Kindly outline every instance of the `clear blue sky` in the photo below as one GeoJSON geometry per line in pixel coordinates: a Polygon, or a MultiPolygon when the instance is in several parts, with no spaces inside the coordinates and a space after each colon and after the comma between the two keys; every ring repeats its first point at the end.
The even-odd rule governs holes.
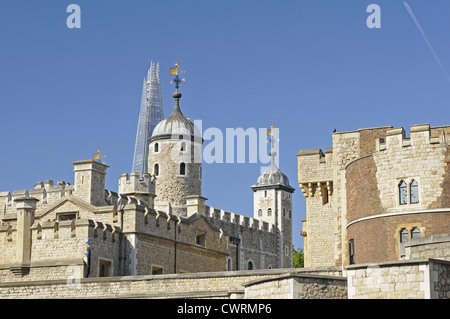
{"type": "MultiPolygon", "coordinates": [[[[297,154],[300,149],[331,147],[331,132],[386,125],[403,126],[409,134],[409,125],[427,123],[433,126],[449,124],[450,84],[401,0],[353,0],[269,1],[259,0],[131,1],[75,0],[41,1],[1,0],[0,12],[0,191],[31,189],[37,181],[51,179],[73,183],[72,161],[90,159],[99,146],[107,156],[105,162],[109,165],[106,188],[117,191],[117,179],[120,174],[131,170],[142,83],[151,59],[160,63],[165,116],[173,109],[172,88],[168,71],[177,59],[187,71],[182,91],[181,109],[190,119],[201,119],[205,128],[267,127],[273,122],[280,129],[280,168],[287,174],[296,190],[294,194],[294,245],[303,247],[303,241],[298,233],[301,229],[301,219],[306,217],[305,200],[297,184],[297,154]],[[66,8],[71,2],[81,6],[81,29],[68,29],[66,8]],[[366,8],[371,2],[381,6],[381,29],[368,29],[366,8]]],[[[203,168],[203,191],[209,205],[246,215],[252,216],[253,194],[250,187],[258,179],[261,163],[253,164],[205,164],[203,168]]],[[[446,0],[408,0],[409,4],[443,65],[450,71],[450,2],[446,0]]]]}

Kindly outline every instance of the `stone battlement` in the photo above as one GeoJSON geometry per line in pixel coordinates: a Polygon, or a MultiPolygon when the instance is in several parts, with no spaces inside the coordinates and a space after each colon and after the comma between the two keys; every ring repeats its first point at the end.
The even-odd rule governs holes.
{"type": "Polygon", "coordinates": [[[213,220],[213,222],[217,222],[222,223],[233,225],[238,225],[248,229],[252,229],[270,233],[275,233],[275,225],[253,218],[216,208],[214,207],[206,206],[204,216],[209,219],[213,220]]]}
{"type": "Polygon", "coordinates": [[[135,172],[129,175],[126,173],[121,174],[118,180],[119,189],[119,193],[127,195],[128,194],[155,194],[155,180],[154,176],[150,175],[151,174],[146,173],[141,177],[139,173],[135,172]]]}
{"type": "Polygon", "coordinates": [[[23,197],[31,197],[35,198],[39,200],[36,205],[38,208],[46,206],[58,200],[67,195],[71,195],[75,187],[63,181],[58,181],[56,186],[53,180],[48,180],[43,183],[42,181],[38,181],[35,185],[33,189],[29,190],[17,190],[12,192],[12,193],[8,191],[0,192],[0,214],[5,215],[12,212],[16,209],[15,199],[23,197]]]}
{"type": "Polygon", "coordinates": [[[385,139],[380,138],[376,140],[376,151],[383,151],[390,148],[402,148],[409,147],[413,146],[418,147],[422,145],[437,144],[446,144],[446,136],[445,129],[437,130],[437,136],[431,136],[431,129],[429,124],[421,124],[417,125],[412,125],[410,128],[410,138],[406,138],[405,129],[402,127],[393,128],[386,131],[386,135],[385,139]]]}

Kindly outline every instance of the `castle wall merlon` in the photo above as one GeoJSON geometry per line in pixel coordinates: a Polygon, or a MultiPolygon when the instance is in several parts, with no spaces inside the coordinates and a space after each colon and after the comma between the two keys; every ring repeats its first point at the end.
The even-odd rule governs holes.
{"type": "Polygon", "coordinates": [[[244,229],[251,230],[257,230],[270,233],[274,233],[275,230],[274,225],[258,219],[249,217],[220,209],[210,206],[206,206],[205,213],[203,214],[207,219],[211,220],[214,224],[219,223],[224,226],[228,225],[230,226],[234,225],[243,227],[244,229]]]}
{"type": "Polygon", "coordinates": [[[380,138],[376,140],[376,151],[385,151],[386,149],[395,148],[415,146],[425,145],[430,144],[446,144],[446,134],[445,128],[438,130],[435,128],[431,128],[429,124],[419,124],[410,126],[410,138],[407,138],[403,127],[399,127],[390,129],[386,131],[386,138],[384,139],[380,138]],[[432,136],[432,129],[434,132],[434,136],[432,136]]]}
{"type": "Polygon", "coordinates": [[[139,173],[135,172],[129,175],[126,173],[121,174],[118,180],[119,190],[119,194],[125,194],[129,195],[138,194],[146,194],[150,195],[155,196],[155,181],[154,177],[147,173],[146,173],[141,177],[139,173]]]}

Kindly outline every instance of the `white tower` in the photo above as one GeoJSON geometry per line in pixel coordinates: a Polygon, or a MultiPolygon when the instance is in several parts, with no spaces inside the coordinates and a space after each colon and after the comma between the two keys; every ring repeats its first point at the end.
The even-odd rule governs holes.
{"type": "Polygon", "coordinates": [[[289,184],[289,180],[285,174],[279,170],[275,163],[276,152],[274,150],[274,142],[275,144],[274,133],[275,129],[273,124],[270,131],[271,149],[269,154],[271,157],[271,163],[269,167],[258,179],[257,183],[251,187],[254,192],[254,218],[274,225],[277,232],[277,268],[288,268],[292,267],[292,194],[295,189],[289,184]]]}

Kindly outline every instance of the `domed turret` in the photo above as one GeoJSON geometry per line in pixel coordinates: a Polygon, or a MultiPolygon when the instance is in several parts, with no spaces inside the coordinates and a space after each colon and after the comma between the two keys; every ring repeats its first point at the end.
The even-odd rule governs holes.
{"type": "MultiPolygon", "coordinates": [[[[149,173],[155,176],[155,191],[156,195],[154,208],[162,210],[183,216],[187,216],[187,199],[194,196],[201,197],[202,149],[202,141],[201,132],[194,123],[183,115],[180,108],[180,102],[181,94],[176,86],[176,90],[173,95],[175,102],[174,108],[172,112],[168,117],[157,124],[149,140],[149,158],[148,163],[149,173]]],[[[179,84],[181,80],[177,77],[181,70],[178,70],[178,65],[174,72],[176,76],[175,83],[179,84]]]]}
{"type": "Polygon", "coordinates": [[[167,138],[172,136],[178,139],[179,135],[186,136],[195,136],[200,137],[201,135],[200,131],[196,125],[189,119],[184,116],[180,109],[179,104],[179,100],[182,94],[177,91],[172,95],[175,99],[175,106],[172,112],[168,117],[157,124],[152,134],[150,141],[157,139],[167,138]]]}
{"type": "Polygon", "coordinates": [[[255,185],[251,187],[254,193],[254,218],[264,222],[272,224],[276,227],[278,234],[277,248],[278,254],[277,263],[277,267],[292,267],[292,194],[295,190],[289,183],[287,176],[276,166],[275,161],[276,152],[274,150],[274,143],[279,140],[274,138],[275,130],[273,124],[270,129],[266,132],[270,135],[271,149],[270,153],[271,159],[270,165],[264,173],[260,175],[255,185]]]}
{"type": "Polygon", "coordinates": [[[293,189],[294,188],[290,186],[288,177],[282,172],[279,169],[276,165],[272,159],[271,164],[267,170],[258,178],[257,182],[252,188],[258,187],[273,186],[283,186],[287,188],[293,189]]]}

